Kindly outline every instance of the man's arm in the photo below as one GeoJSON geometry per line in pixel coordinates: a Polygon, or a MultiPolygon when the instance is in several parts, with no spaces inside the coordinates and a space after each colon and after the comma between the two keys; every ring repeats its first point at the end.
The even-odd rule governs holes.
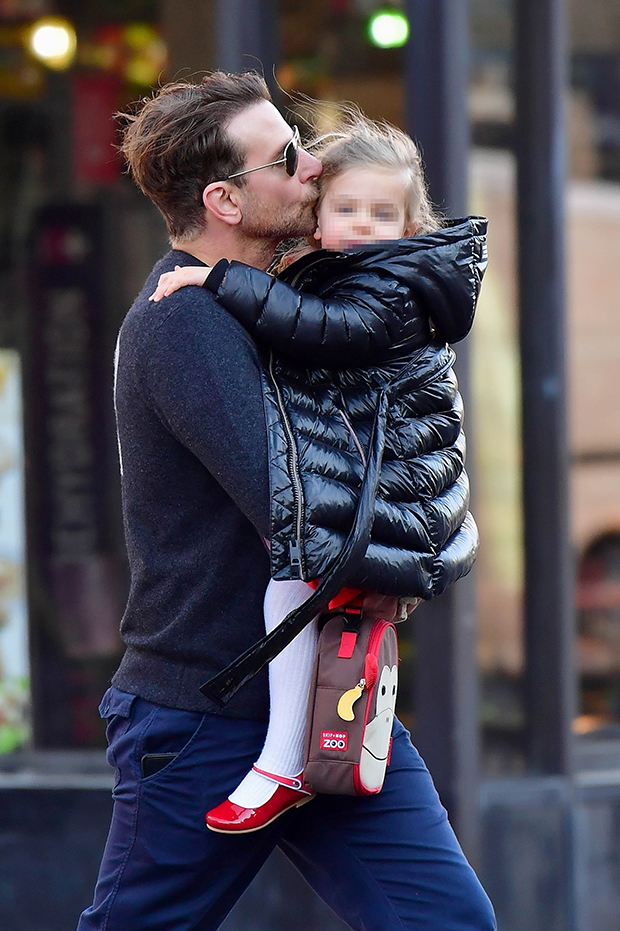
{"type": "Polygon", "coordinates": [[[206,293],[184,290],[168,298],[145,345],[144,358],[144,385],[154,409],[168,430],[197,457],[264,537],[269,537],[269,498],[266,431],[258,357],[254,344],[242,327],[206,293]]]}

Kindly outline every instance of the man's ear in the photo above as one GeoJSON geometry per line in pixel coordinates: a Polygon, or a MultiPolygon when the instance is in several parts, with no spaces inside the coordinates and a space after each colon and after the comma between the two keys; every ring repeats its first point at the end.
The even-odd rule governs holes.
{"type": "Polygon", "coordinates": [[[204,188],[202,197],[203,203],[207,212],[222,222],[232,226],[236,225],[242,220],[242,213],[240,205],[240,200],[237,195],[236,190],[226,183],[217,181],[210,184],[204,188]]]}
{"type": "Polygon", "coordinates": [[[316,229],[313,235],[314,239],[319,240],[320,242],[321,238],[320,221],[317,219],[317,224],[316,229]]]}

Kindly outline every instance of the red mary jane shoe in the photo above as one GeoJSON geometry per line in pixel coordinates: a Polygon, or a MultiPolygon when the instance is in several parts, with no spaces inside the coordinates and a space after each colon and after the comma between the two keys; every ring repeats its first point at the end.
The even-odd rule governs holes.
{"type": "Polygon", "coordinates": [[[285,812],[294,807],[299,807],[312,800],[314,793],[298,778],[282,777],[259,770],[254,767],[255,771],[278,783],[275,793],[266,803],[255,808],[246,808],[231,802],[229,798],[206,814],[206,826],[213,831],[221,833],[248,833],[259,830],[268,825],[285,812]]]}

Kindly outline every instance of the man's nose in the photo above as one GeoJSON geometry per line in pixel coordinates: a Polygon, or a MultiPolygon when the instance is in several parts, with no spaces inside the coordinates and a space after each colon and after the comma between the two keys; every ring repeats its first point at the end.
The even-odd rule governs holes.
{"type": "Polygon", "coordinates": [[[299,161],[297,173],[300,181],[305,182],[319,176],[322,171],[322,166],[320,161],[308,151],[301,149],[299,153],[299,161]]]}

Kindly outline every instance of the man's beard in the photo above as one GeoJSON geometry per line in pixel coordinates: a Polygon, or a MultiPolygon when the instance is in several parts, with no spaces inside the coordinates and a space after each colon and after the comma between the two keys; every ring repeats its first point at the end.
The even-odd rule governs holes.
{"type": "Polygon", "coordinates": [[[315,231],[317,222],[315,212],[316,192],[304,203],[289,206],[286,213],[281,212],[276,215],[273,207],[268,207],[258,199],[247,202],[244,209],[243,220],[240,231],[247,239],[274,241],[281,241],[285,239],[311,236],[315,231]]]}

